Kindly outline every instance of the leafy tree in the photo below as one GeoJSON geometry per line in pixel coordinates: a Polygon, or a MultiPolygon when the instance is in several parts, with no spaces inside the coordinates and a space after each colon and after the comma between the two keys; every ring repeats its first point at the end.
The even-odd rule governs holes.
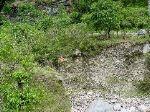
{"type": "Polygon", "coordinates": [[[118,27],[119,27],[119,13],[120,5],[116,2],[111,1],[113,0],[101,0],[99,1],[94,3],[91,8],[92,8],[91,16],[90,18],[90,22],[92,22],[92,26],[97,30],[104,30],[106,33],[108,38],[109,36],[110,38],[110,31],[118,27]]]}

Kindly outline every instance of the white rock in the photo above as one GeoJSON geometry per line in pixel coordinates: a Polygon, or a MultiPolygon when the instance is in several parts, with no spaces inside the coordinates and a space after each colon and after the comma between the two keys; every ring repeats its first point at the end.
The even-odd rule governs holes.
{"type": "Polygon", "coordinates": [[[81,56],[81,51],[78,49],[76,49],[74,54],[77,56],[81,56]]]}
{"type": "Polygon", "coordinates": [[[130,108],[130,112],[136,112],[136,107],[131,106],[133,107],[130,108]]]}
{"type": "Polygon", "coordinates": [[[138,110],[141,112],[150,112],[150,107],[148,107],[144,105],[140,105],[139,107],[138,105],[138,110]]]}
{"type": "Polygon", "coordinates": [[[113,112],[113,106],[106,102],[100,99],[96,99],[98,100],[93,101],[90,105],[88,109],[87,108],[86,112],[113,112]]]}
{"type": "Polygon", "coordinates": [[[116,103],[118,102],[117,99],[112,99],[110,102],[115,104],[116,103]]]}
{"type": "MultiPolygon", "coordinates": [[[[120,112],[131,112],[129,111],[131,110],[127,109],[122,108],[120,112]]],[[[135,112],[135,111],[134,110],[134,112],[135,112]]]]}
{"type": "Polygon", "coordinates": [[[147,53],[150,52],[150,44],[145,44],[143,48],[143,53],[147,53]]]}
{"type": "Polygon", "coordinates": [[[132,101],[132,99],[128,98],[126,99],[126,103],[131,103],[132,101]]]}
{"type": "Polygon", "coordinates": [[[121,111],[122,105],[121,104],[118,104],[114,105],[113,109],[115,110],[113,111],[121,111]]]}

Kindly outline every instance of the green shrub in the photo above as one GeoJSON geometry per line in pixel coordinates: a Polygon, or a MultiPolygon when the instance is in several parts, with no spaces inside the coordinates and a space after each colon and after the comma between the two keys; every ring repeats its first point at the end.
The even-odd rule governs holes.
{"type": "Polygon", "coordinates": [[[150,68],[150,54],[147,54],[146,61],[146,63],[149,70],[150,68]]]}
{"type": "Polygon", "coordinates": [[[52,38],[46,37],[43,31],[39,31],[36,27],[28,24],[22,23],[11,23],[7,22],[9,23],[3,23],[5,24],[1,27],[0,38],[0,62],[1,66],[0,69],[1,73],[0,82],[1,85],[0,90],[0,97],[2,101],[0,111],[9,112],[27,112],[31,111],[35,112],[40,111],[46,110],[44,111],[55,112],[69,112],[70,110],[70,106],[68,98],[65,94],[65,91],[62,84],[55,78],[55,80],[52,78],[47,79],[48,75],[52,74],[50,73],[46,74],[42,82],[41,78],[45,72],[44,70],[36,79],[34,79],[39,72],[43,68],[40,68],[38,72],[35,72],[35,69],[38,69],[37,63],[38,59],[47,59],[47,54],[45,53],[49,53],[49,47],[53,47],[48,45],[50,44],[52,38]]]}
{"type": "Polygon", "coordinates": [[[139,93],[146,94],[148,94],[149,96],[150,90],[150,77],[149,79],[145,79],[141,81],[138,82],[137,86],[139,93]]]}
{"type": "Polygon", "coordinates": [[[58,12],[59,12],[56,17],[55,15],[53,18],[53,25],[56,27],[64,28],[69,25],[71,24],[71,19],[69,15],[66,11],[63,5],[60,5],[59,8],[58,12]]]}
{"type": "MultiPolygon", "coordinates": [[[[150,95],[149,92],[150,94],[150,74],[148,73],[149,74],[145,74],[145,76],[143,80],[139,81],[138,82],[136,86],[137,86],[139,92],[143,94],[147,94],[150,95]]],[[[150,68],[150,54],[147,54],[146,60],[145,61],[148,68],[149,70],[150,68]]]]}
{"type": "Polygon", "coordinates": [[[44,18],[38,22],[38,29],[40,30],[47,31],[51,26],[52,28],[53,23],[52,18],[48,17],[46,17],[44,18]]]}
{"type": "Polygon", "coordinates": [[[72,23],[74,24],[75,23],[80,23],[81,22],[80,17],[81,19],[81,14],[77,12],[73,12],[70,14],[71,22],[72,23]]]}
{"type": "Polygon", "coordinates": [[[101,0],[97,2],[96,2],[93,4],[92,5],[91,16],[89,17],[91,17],[89,22],[91,22],[88,24],[92,24],[93,28],[95,28],[97,30],[102,30],[106,32],[109,37],[110,35],[110,31],[117,27],[119,27],[119,13],[120,9],[121,9],[119,4],[110,0],[101,0]]]}
{"type": "MultiPolygon", "coordinates": [[[[0,53],[0,57],[1,63],[3,66],[4,67],[0,68],[1,71],[3,76],[1,77],[0,78],[2,78],[1,82],[1,86],[3,101],[3,111],[9,112],[11,111],[13,112],[28,111],[32,109],[32,107],[37,100],[36,98],[37,96],[36,92],[34,92],[30,84],[32,77],[32,75],[35,73],[31,70],[34,66],[34,56],[29,48],[30,47],[31,39],[30,40],[28,36],[26,31],[25,33],[25,29],[19,29],[19,27],[18,26],[12,27],[12,24],[7,25],[9,26],[5,25],[1,28],[0,37],[1,41],[0,48],[1,46],[0,53]],[[22,38],[19,37],[21,36],[22,38]]],[[[30,32],[31,36],[33,33],[30,32]]]]}
{"type": "Polygon", "coordinates": [[[138,7],[128,7],[124,8],[121,12],[122,16],[121,14],[122,18],[121,23],[121,29],[126,29],[141,28],[139,29],[143,28],[147,28],[147,27],[149,20],[147,9],[138,7]]]}
{"type": "Polygon", "coordinates": [[[6,14],[11,14],[12,10],[11,12],[11,8],[10,5],[6,5],[4,6],[2,11],[6,14]]]}
{"type": "Polygon", "coordinates": [[[18,5],[18,11],[16,21],[20,22],[25,23],[31,24],[35,26],[35,25],[39,24],[39,21],[43,20],[43,19],[48,17],[47,13],[37,8],[37,7],[30,3],[23,3],[25,2],[21,3],[18,5]]]}

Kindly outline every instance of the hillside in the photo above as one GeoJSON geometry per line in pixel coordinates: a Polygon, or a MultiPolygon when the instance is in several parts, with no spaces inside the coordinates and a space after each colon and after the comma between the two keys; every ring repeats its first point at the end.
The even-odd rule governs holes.
{"type": "Polygon", "coordinates": [[[149,112],[150,110],[150,56],[150,19],[148,7],[148,1],[142,0],[63,0],[9,0],[1,0],[0,3],[0,111],[3,112],[149,112]]]}

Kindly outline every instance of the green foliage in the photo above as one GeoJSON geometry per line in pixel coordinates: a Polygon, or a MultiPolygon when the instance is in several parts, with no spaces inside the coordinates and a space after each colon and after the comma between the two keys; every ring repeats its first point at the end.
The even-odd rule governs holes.
{"type": "Polygon", "coordinates": [[[98,1],[99,0],[79,0],[79,1],[74,3],[74,10],[82,14],[89,12],[91,7],[91,4],[98,1]]]}
{"type": "Polygon", "coordinates": [[[144,94],[148,94],[149,96],[150,90],[150,79],[145,79],[143,80],[138,82],[137,87],[140,93],[144,94]]]}
{"type": "Polygon", "coordinates": [[[93,21],[92,23],[93,27],[97,30],[103,30],[107,32],[108,33],[112,30],[118,27],[119,27],[119,15],[118,17],[120,9],[120,8],[118,4],[117,3],[110,0],[101,0],[97,2],[92,5],[92,9],[91,18],[90,22],[93,21]]]}
{"type": "Polygon", "coordinates": [[[50,40],[48,50],[49,48],[49,53],[50,59],[56,58],[62,55],[63,56],[67,56],[72,55],[75,49],[78,48],[79,48],[79,44],[86,39],[87,30],[85,29],[87,28],[85,24],[79,24],[75,25],[72,25],[67,28],[57,29],[50,29],[48,32],[48,36],[50,37],[54,37],[50,40]],[[54,33],[55,32],[57,33],[54,33]]]}
{"type": "Polygon", "coordinates": [[[1,86],[2,92],[4,106],[3,111],[10,112],[10,111],[15,112],[25,111],[25,112],[30,110],[36,101],[36,98],[34,98],[38,95],[32,91],[32,88],[30,88],[30,81],[32,77],[33,72],[30,68],[34,67],[34,58],[29,49],[30,43],[29,38],[27,42],[27,38],[28,38],[25,33],[25,31],[21,29],[17,29],[17,27],[13,29],[11,26],[11,24],[8,25],[10,26],[5,25],[1,28],[0,37],[1,41],[1,45],[0,54],[1,63],[3,66],[1,69],[2,75],[4,75],[0,78],[3,78],[1,86]],[[23,41],[19,39],[18,41],[19,36],[22,36],[23,41]]]}
{"type": "Polygon", "coordinates": [[[62,5],[59,7],[59,11],[58,15],[52,18],[53,20],[53,24],[55,27],[59,27],[62,28],[67,26],[71,24],[71,18],[70,18],[68,13],[67,13],[62,5]]]}
{"type": "MultiPolygon", "coordinates": [[[[47,53],[51,53],[50,52],[49,48],[52,47],[50,43],[52,38],[46,37],[43,31],[40,31],[33,26],[23,23],[6,23],[1,27],[0,38],[0,48],[1,46],[0,53],[0,62],[2,65],[1,69],[0,67],[2,77],[0,77],[0,82],[1,86],[0,97],[1,95],[3,105],[1,106],[2,108],[3,106],[2,111],[11,112],[26,112],[33,111],[37,112],[38,110],[42,111],[44,106],[46,106],[45,109],[47,109],[51,111],[52,108],[53,112],[63,111],[67,112],[70,109],[69,102],[67,104],[68,98],[64,95],[64,91],[62,85],[56,86],[54,81],[53,83],[52,83],[50,78],[49,81],[53,84],[50,86],[54,88],[45,88],[44,84],[38,83],[40,82],[36,83],[33,79],[34,74],[35,76],[34,67],[37,68],[37,66],[36,62],[37,62],[42,59],[47,59],[47,53]],[[63,108],[59,108],[55,105],[61,105],[59,106],[63,108]],[[63,102],[65,102],[66,103],[65,108],[63,102]],[[54,91],[55,89],[57,89],[55,94],[54,91]],[[62,99],[61,103],[58,101],[62,99]],[[63,97],[65,98],[63,100],[62,97],[63,97]]],[[[50,83],[48,81],[47,85],[48,87],[50,83]]]]}
{"type": "Polygon", "coordinates": [[[47,31],[51,26],[52,28],[53,23],[52,18],[48,17],[46,17],[42,19],[38,22],[38,29],[45,31],[47,31]]]}
{"type": "Polygon", "coordinates": [[[38,4],[44,4],[42,5],[46,4],[47,5],[52,3],[54,1],[52,0],[36,0],[34,1],[38,4]]]}
{"type": "MultiPolygon", "coordinates": [[[[130,7],[124,8],[121,12],[121,5],[111,0],[103,0],[99,1],[95,0],[80,0],[78,9],[75,5],[74,10],[75,11],[70,14],[65,11],[64,7],[60,7],[58,15],[54,16],[50,16],[45,12],[39,9],[29,2],[21,2],[18,6],[18,11],[16,16],[13,21],[6,20],[5,15],[1,17],[5,23],[0,27],[0,69],[1,73],[0,82],[1,86],[0,97],[2,97],[2,108],[4,112],[27,112],[31,111],[35,112],[39,111],[58,112],[69,112],[70,108],[69,102],[67,96],[65,96],[64,89],[61,81],[55,80],[51,77],[47,78],[50,73],[47,73],[44,78],[41,74],[45,72],[40,73],[41,69],[37,72],[33,70],[38,68],[38,64],[43,65],[49,62],[51,63],[58,62],[58,58],[61,56],[66,57],[72,57],[76,49],[78,49],[82,52],[82,56],[94,56],[100,53],[102,49],[120,42],[124,42],[123,39],[113,37],[113,38],[106,40],[102,40],[97,37],[92,36],[94,30],[103,30],[108,33],[112,30],[128,29],[137,28],[149,28],[149,18],[147,12],[145,8],[135,7],[130,7]],[[90,26],[92,26],[91,29],[87,27],[87,24],[81,23],[81,18],[85,22],[90,26]],[[37,78],[36,75],[39,73],[40,74],[37,78]]],[[[149,90],[149,82],[144,80],[139,87],[145,90],[149,90]]],[[[139,39],[128,40],[132,42],[132,41],[141,43],[149,40],[149,38],[139,39]]],[[[6,5],[3,10],[6,14],[10,14],[10,6],[6,5]]],[[[51,0],[37,0],[43,4],[50,4],[51,0]]]]}
{"type": "Polygon", "coordinates": [[[30,111],[37,102],[38,99],[37,94],[35,90],[28,87],[25,87],[23,91],[21,91],[16,88],[14,87],[16,86],[10,86],[10,84],[3,86],[3,97],[4,95],[3,101],[4,105],[3,106],[3,111],[6,112],[26,112],[30,111]]]}
{"type": "Polygon", "coordinates": [[[91,6],[93,3],[99,1],[97,0],[79,0],[77,1],[75,0],[73,6],[73,12],[71,13],[72,23],[79,23],[83,21],[81,19],[83,15],[88,13],[91,12],[91,6]]]}
{"type": "Polygon", "coordinates": [[[4,6],[2,11],[6,14],[11,14],[11,9],[10,5],[6,5],[4,6]]]}
{"type": "Polygon", "coordinates": [[[19,70],[15,71],[12,75],[12,78],[14,78],[14,80],[18,82],[18,81],[22,81],[19,83],[24,83],[28,82],[29,78],[30,80],[31,74],[28,73],[24,70],[19,70]]]}
{"type": "Polygon", "coordinates": [[[40,111],[49,112],[70,112],[70,102],[68,97],[65,93],[65,90],[63,86],[62,81],[57,79],[55,76],[55,75],[59,75],[59,74],[51,69],[52,68],[46,67],[42,68],[38,67],[40,68],[36,68],[36,75],[34,76],[34,80],[32,80],[33,87],[39,88],[38,89],[37,93],[41,94],[40,95],[40,101],[35,107],[35,108],[33,112],[42,112],[40,111]]]}
{"type": "MultiPolygon", "coordinates": [[[[136,85],[139,92],[140,93],[148,95],[150,95],[149,92],[150,94],[150,74],[148,73],[149,74],[145,74],[145,76],[143,80],[139,81],[138,81],[137,85],[136,85]]],[[[146,63],[148,69],[150,70],[150,54],[148,53],[146,57],[145,63],[146,63]]]]}
{"type": "Polygon", "coordinates": [[[18,10],[18,17],[19,21],[26,22],[27,24],[27,22],[31,24],[31,23],[34,24],[35,24],[39,21],[37,20],[43,19],[43,17],[47,14],[43,12],[38,9],[33,5],[30,3],[23,3],[18,6],[19,7],[18,10]]]}
{"type": "Polygon", "coordinates": [[[149,19],[148,13],[147,10],[148,9],[137,7],[132,8],[134,7],[126,7],[128,8],[124,8],[121,12],[122,15],[121,16],[122,20],[121,18],[121,29],[127,29],[138,28],[142,29],[140,28],[144,28],[148,27],[149,19]]]}
{"type": "Polygon", "coordinates": [[[122,2],[125,7],[128,6],[147,6],[148,2],[145,0],[115,0],[113,1],[118,1],[122,2]]]}
{"type": "Polygon", "coordinates": [[[71,13],[70,16],[72,22],[70,22],[74,24],[75,23],[80,23],[81,19],[80,21],[81,15],[81,14],[77,12],[75,12],[75,11],[71,13]]]}

